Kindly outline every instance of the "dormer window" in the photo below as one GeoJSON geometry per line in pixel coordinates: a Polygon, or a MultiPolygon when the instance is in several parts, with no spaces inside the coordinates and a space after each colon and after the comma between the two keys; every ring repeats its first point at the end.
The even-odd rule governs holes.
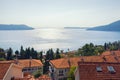
{"type": "Polygon", "coordinates": [[[115,73],[116,72],[114,68],[112,67],[114,66],[107,66],[109,72],[111,73],[115,73]]]}
{"type": "Polygon", "coordinates": [[[102,72],[102,67],[101,66],[97,66],[96,68],[97,72],[102,72]]]}

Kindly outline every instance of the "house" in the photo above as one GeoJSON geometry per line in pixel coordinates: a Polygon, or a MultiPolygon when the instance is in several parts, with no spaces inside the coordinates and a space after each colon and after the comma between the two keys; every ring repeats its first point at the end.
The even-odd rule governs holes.
{"type": "Polygon", "coordinates": [[[16,63],[19,65],[23,66],[23,70],[21,70],[25,73],[32,73],[39,70],[40,70],[42,74],[43,72],[43,65],[41,61],[36,59],[21,59],[23,60],[18,60],[16,63]]]}
{"type": "Polygon", "coordinates": [[[80,60],[79,57],[74,57],[76,58],[63,58],[54,60],[50,60],[50,64],[49,69],[50,73],[48,74],[51,76],[52,80],[66,80],[67,79],[69,70],[71,66],[77,66],[78,64],[76,63],[80,60]]]}
{"type": "Polygon", "coordinates": [[[0,80],[11,80],[15,77],[18,78],[16,77],[23,78],[23,74],[22,69],[24,67],[22,67],[10,62],[4,62],[0,61],[0,80]]]}
{"type": "Polygon", "coordinates": [[[19,60],[15,59],[17,60],[4,61],[0,61],[4,63],[7,62],[13,63],[19,66],[20,66],[24,67],[22,69],[23,74],[24,72],[24,76],[28,75],[36,71],[40,70],[42,75],[43,71],[43,65],[41,61],[36,59],[21,59],[19,60]]]}
{"type": "Polygon", "coordinates": [[[120,80],[120,63],[116,62],[78,62],[78,67],[75,72],[74,75],[75,73],[75,80],[120,80]]]}
{"type": "Polygon", "coordinates": [[[67,78],[69,76],[67,76],[71,66],[76,66],[77,67],[78,66],[78,62],[104,62],[119,63],[120,61],[120,57],[111,55],[101,55],[99,56],[84,56],[69,58],[63,58],[54,60],[50,60],[50,64],[49,69],[50,73],[48,74],[50,75],[52,79],[57,80],[63,80],[67,78]]]}

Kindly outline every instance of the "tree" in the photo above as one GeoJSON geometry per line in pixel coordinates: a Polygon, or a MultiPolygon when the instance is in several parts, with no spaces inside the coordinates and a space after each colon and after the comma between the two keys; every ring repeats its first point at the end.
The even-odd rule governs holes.
{"type": "Polygon", "coordinates": [[[51,50],[50,48],[49,53],[50,60],[53,60],[54,58],[54,53],[52,48],[51,50]]]}
{"type": "Polygon", "coordinates": [[[22,59],[26,58],[24,57],[25,55],[25,50],[24,52],[23,46],[21,46],[20,53],[20,58],[22,59]]]}
{"type": "Polygon", "coordinates": [[[50,60],[45,59],[44,65],[43,68],[43,74],[46,74],[49,70],[49,64],[50,66],[49,61],[50,60]]]}
{"type": "Polygon", "coordinates": [[[12,55],[13,51],[10,47],[7,52],[7,60],[12,60],[12,55]]]}
{"type": "Polygon", "coordinates": [[[33,73],[33,74],[35,78],[37,78],[41,76],[42,74],[40,70],[37,71],[33,73]]]}
{"type": "Polygon", "coordinates": [[[76,68],[77,67],[73,66],[69,69],[71,70],[68,72],[68,79],[66,80],[75,80],[74,72],[76,68]]]}
{"type": "Polygon", "coordinates": [[[7,59],[3,58],[0,58],[0,61],[5,61],[7,59]]]}
{"type": "Polygon", "coordinates": [[[49,49],[46,53],[46,60],[50,60],[50,58],[49,49]]]}
{"type": "Polygon", "coordinates": [[[43,52],[42,50],[39,54],[39,57],[42,62],[43,62],[42,58],[43,60],[43,52]]]}
{"type": "Polygon", "coordinates": [[[5,52],[0,52],[0,58],[5,58],[5,52]]]}
{"type": "Polygon", "coordinates": [[[18,57],[19,53],[19,51],[17,49],[15,52],[16,57],[18,57]]]}
{"type": "Polygon", "coordinates": [[[0,48],[0,58],[4,58],[5,59],[6,55],[5,57],[5,53],[4,49],[0,48]]]}
{"type": "Polygon", "coordinates": [[[62,58],[61,57],[59,51],[59,49],[57,47],[56,54],[56,59],[62,58]]]}
{"type": "Polygon", "coordinates": [[[29,59],[30,57],[30,47],[28,48],[26,48],[25,53],[25,59],[29,59]]]}

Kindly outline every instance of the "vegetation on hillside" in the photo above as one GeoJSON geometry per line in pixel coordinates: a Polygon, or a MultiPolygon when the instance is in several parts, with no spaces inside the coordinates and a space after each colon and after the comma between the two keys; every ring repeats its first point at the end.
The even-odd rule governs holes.
{"type": "Polygon", "coordinates": [[[110,42],[108,43],[104,43],[104,45],[94,45],[93,43],[87,44],[86,44],[81,48],[79,48],[76,54],[78,56],[86,56],[99,55],[103,52],[107,50],[119,50],[120,48],[120,41],[116,41],[112,43],[110,42]]]}

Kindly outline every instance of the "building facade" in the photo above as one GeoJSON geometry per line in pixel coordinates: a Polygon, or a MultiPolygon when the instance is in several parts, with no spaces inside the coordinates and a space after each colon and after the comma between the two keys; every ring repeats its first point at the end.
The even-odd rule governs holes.
{"type": "Polygon", "coordinates": [[[20,78],[24,78],[23,77],[22,67],[17,65],[13,63],[1,63],[0,61],[0,80],[11,80],[11,79],[16,77],[20,78]]]}

